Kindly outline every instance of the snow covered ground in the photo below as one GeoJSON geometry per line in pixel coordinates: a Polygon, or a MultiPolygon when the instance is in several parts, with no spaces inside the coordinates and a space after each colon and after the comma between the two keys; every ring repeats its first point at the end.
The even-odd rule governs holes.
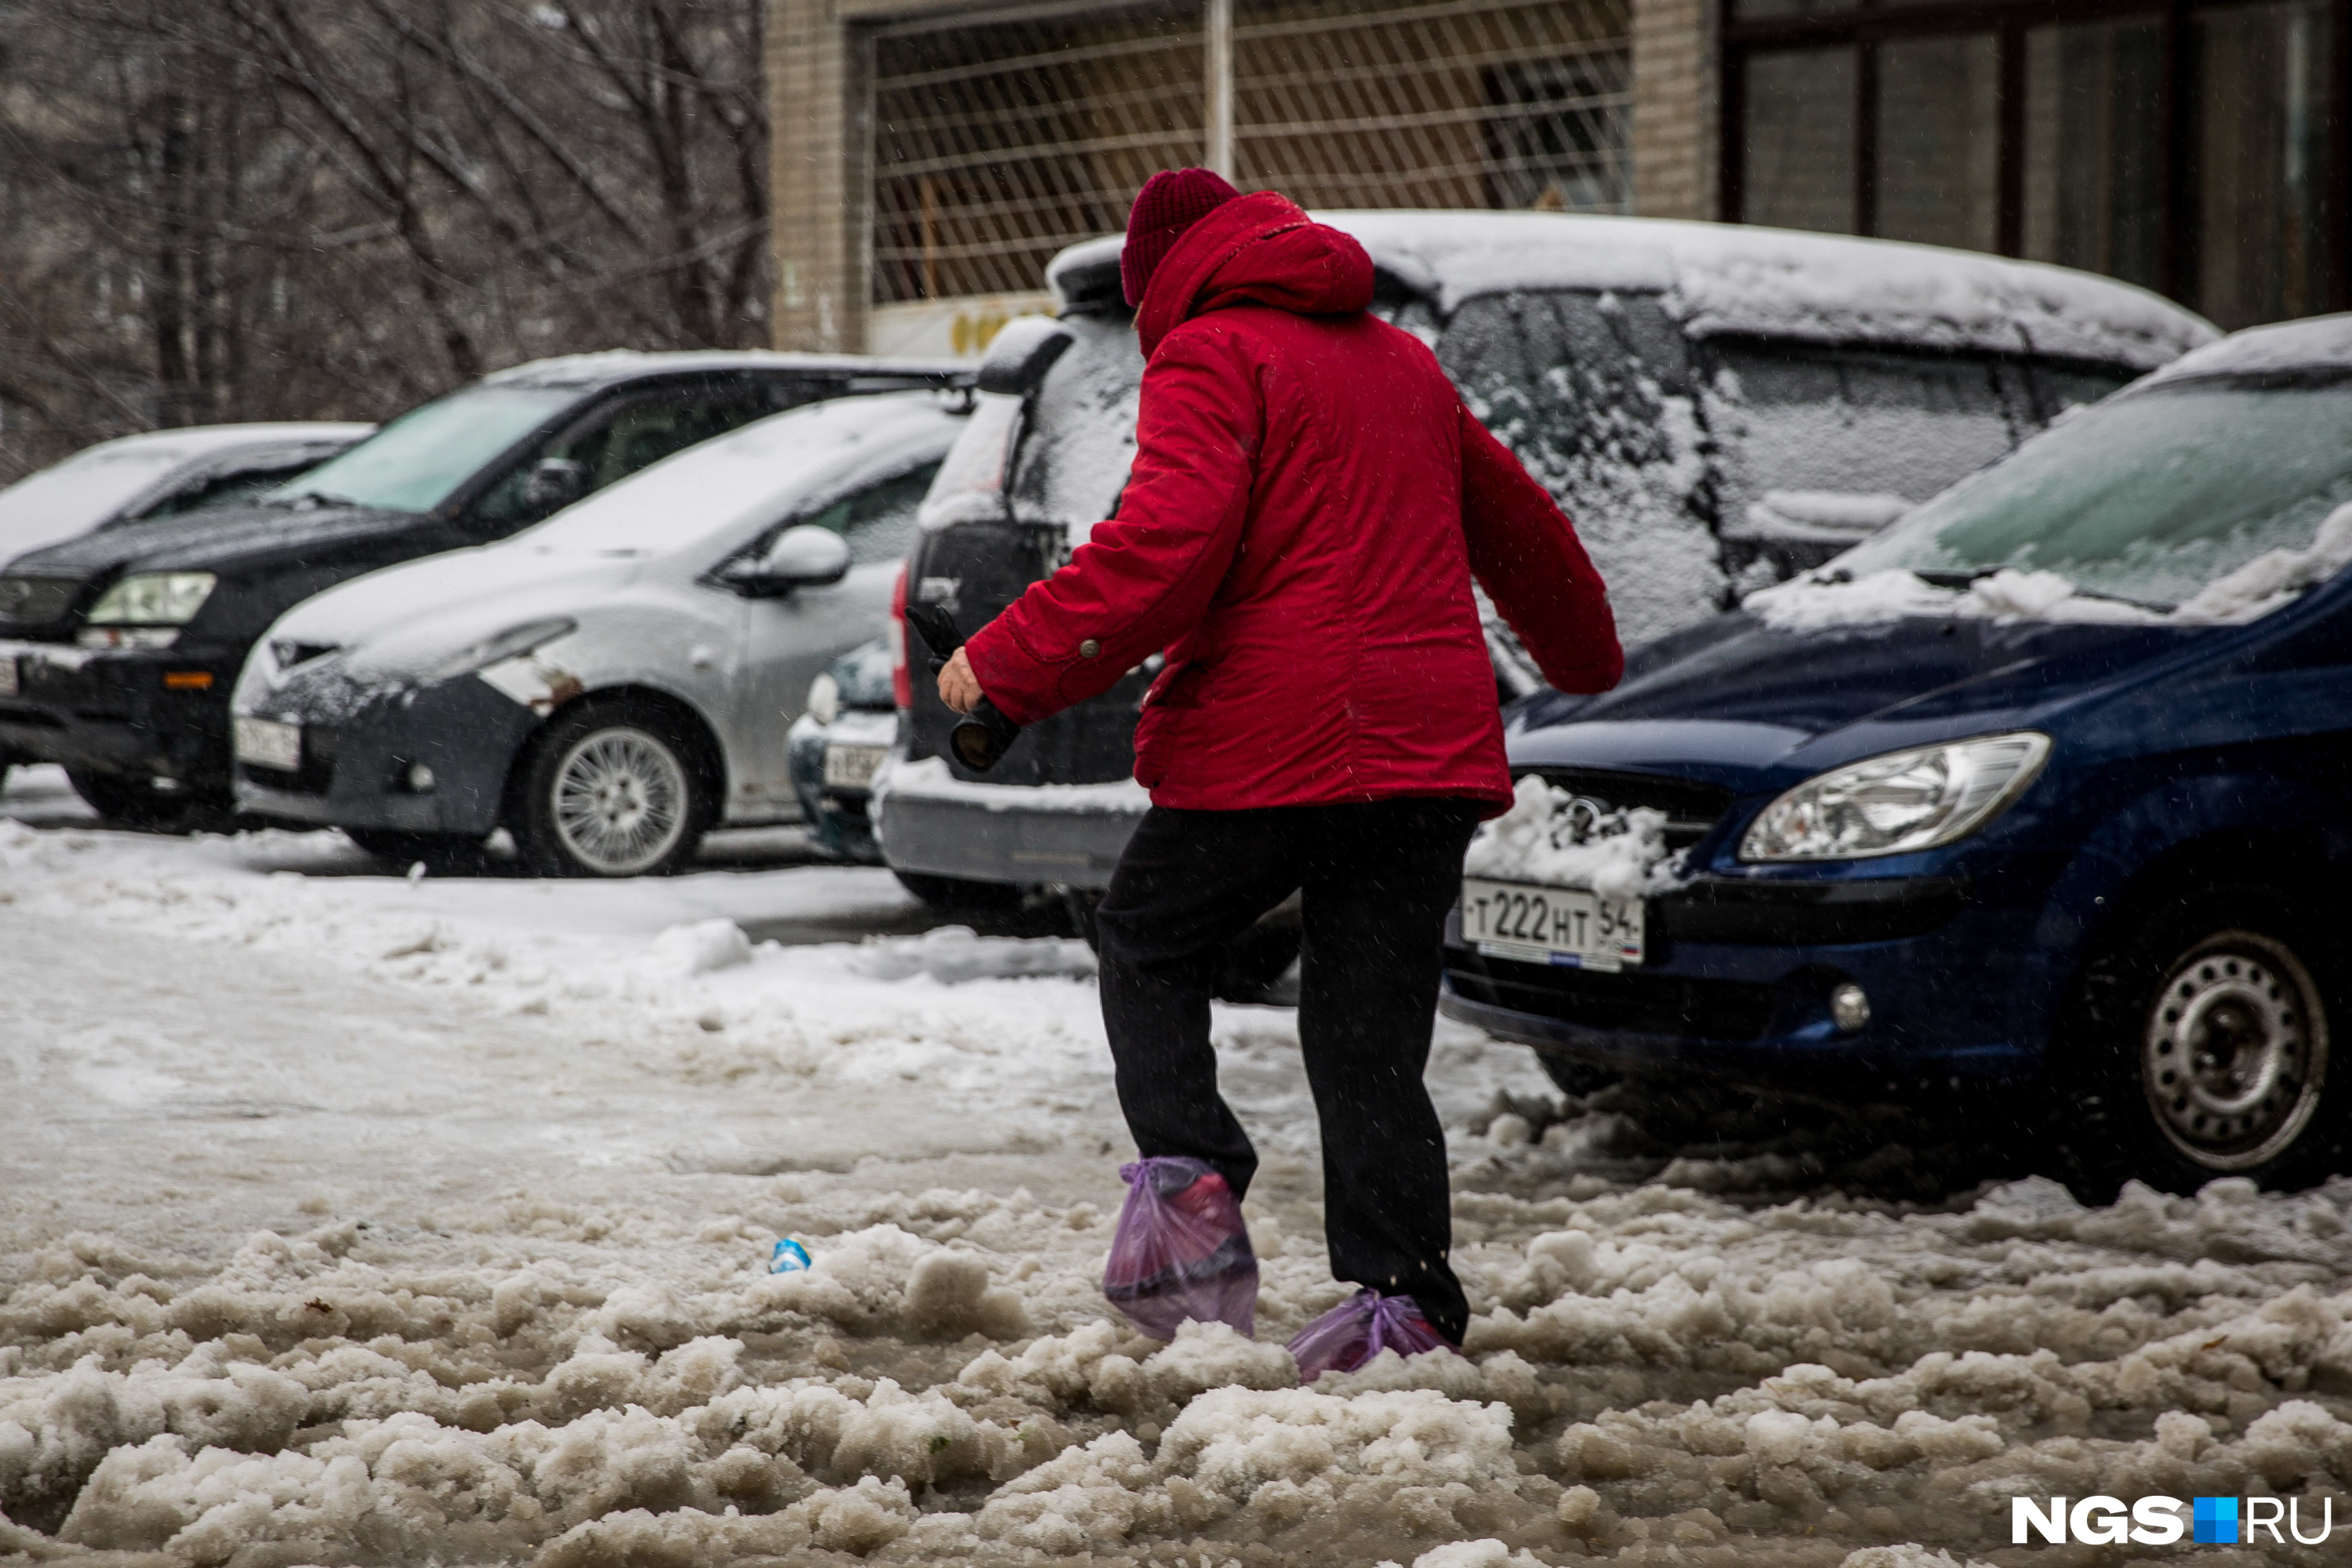
{"type": "MultiPolygon", "coordinates": [[[[2352,1507],[2352,1183],[2278,1197],[2221,1183],[2193,1200],[2135,1192],[2099,1210],[1895,1117],[1843,1116],[1727,1097],[1559,1096],[1521,1050],[1442,1025],[1430,1073],[1455,1144],[1457,1258],[1477,1309],[1467,1360],[1435,1355],[1298,1389],[1280,1341],[1342,1294],[1322,1259],[1312,1118],[1285,1011],[1219,1010],[1225,1082],[1268,1158],[1247,1205],[1265,1276],[1256,1344],[1217,1329],[1159,1347],[1114,1322],[1095,1289],[1128,1146],[1112,1099],[1086,950],[1068,940],[935,930],[885,874],[721,848],[698,875],[624,885],[389,877],[331,834],[177,841],[97,832],[37,769],[1,796],[0,949],[0,1556],[182,1564],[833,1562],[1555,1564],[1589,1556],[1695,1566],[2124,1561],[2113,1549],[2010,1547],[2009,1497],[2291,1494],[2352,1507]],[[778,1236],[803,1239],[816,1268],[770,1278],[763,1260],[778,1236]]],[[[2331,1549],[2263,1544],[2204,1560],[2324,1563],[2331,1549]]]]}

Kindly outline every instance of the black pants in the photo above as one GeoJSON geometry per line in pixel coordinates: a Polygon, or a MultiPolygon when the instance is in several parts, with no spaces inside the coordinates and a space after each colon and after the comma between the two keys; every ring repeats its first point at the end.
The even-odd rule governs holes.
{"type": "Polygon", "coordinates": [[[1103,1005],[1122,1110],[1144,1156],[1192,1155],[1222,1173],[1238,1195],[1245,1191],[1257,1163],[1250,1141],[1218,1091],[1209,1006],[1222,947],[1295,891],[1301,892],[1304,941],[1299,1030],[1305,1066],[1321,1121],[1327,1232],[1334,1278],[1416,1298],[1431,1325],[1458,1344],[1467,1325],[1467,1303],[1449,1263],[1451,1216],[1444,1133],[1423,1083],[1439,977],[1443,919],[1458,893],[1463,855],[1481,812],[1475,801],[1408,796],[1368,804],[1223,811],[1150,809],[1128,846],[1097,916],[1103,1005]]]}

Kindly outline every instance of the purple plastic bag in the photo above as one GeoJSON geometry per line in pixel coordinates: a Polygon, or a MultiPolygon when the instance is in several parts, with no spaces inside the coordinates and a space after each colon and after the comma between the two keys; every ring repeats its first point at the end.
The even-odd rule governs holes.
{"type": "Polygon", "coordinates": [[[1327,1372],[1343,1373],[1356,1371],[1388,1348],[1407,1358],[1447,1344],[1426,1321],[1414,1297],[1402,1294],[1387,1295],[1367,1289],[1318,1317],[1286,1344],[1298,1367],[1302,1384],[1310,1383],[1327,1372]]]}
{"type": "Polygon", "coordinates": [[[1124,1165],[1119,1174],[1130,1186],[1118,1222],[1103,1283],[1104,1294],[1144,1332],[1160,1340],[1172,1340],[1178,1325],[1188,1320],[1224,1321],[1245,1337],[1252,1334],[1259,1275],[1239,1205],[1223,1177],[1201,1162],[1185,1157],[1156,1157],[1124,1165]]]}

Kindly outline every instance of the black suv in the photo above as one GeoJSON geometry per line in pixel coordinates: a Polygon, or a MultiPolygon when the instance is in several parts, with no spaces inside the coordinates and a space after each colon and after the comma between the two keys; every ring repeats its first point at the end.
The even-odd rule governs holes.
{"type": "Polygon", "coordinates": [[[403,415],[365,441],[248,505],[114,527],[21,555],[0,573],[0,750],[64,765],[76,789],[105,819],[130,826],[176,827],[220,825],[232,816],[229,696],[250,646],[282,612],[331,584],[396,563],[505,537],[674,452],[776,412],[833,396],[968,383],[970,371],[947,364],[779,353],[613,353],[538,361],[494,375],[403,415]]]}

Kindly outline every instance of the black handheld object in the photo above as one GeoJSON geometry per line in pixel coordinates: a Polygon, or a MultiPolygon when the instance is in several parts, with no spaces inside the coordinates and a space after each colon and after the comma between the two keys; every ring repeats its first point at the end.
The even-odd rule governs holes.
{"type": "MultiPolygon", "coordinates": [[[[961,720],[950,732],[950,742],[958,761],[976,772],[985,772],[1000,761],[1021,733],[1021,729],[983,696],[972,712],[961,720]]],[[[929,668],[935,678],[965,640],[950,616],[938,605],[908,605],[905,616],[929,651],[929,668]]]]}

